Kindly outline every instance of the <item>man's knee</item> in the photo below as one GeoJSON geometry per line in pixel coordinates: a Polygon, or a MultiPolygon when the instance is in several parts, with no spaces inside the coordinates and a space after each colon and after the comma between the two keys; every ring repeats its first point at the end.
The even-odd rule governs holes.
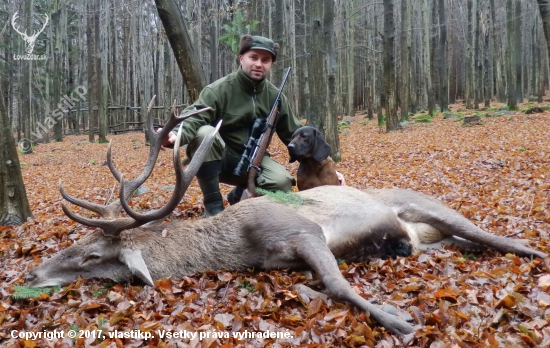
{"type": "MultiPolygon", "coordinates": [[[[191,140],[186,149],[186,153],[189,158],[192,158],[195,153],[206,136],[214,131],[215,128],[209,125],[205,125],[200,127],[197,131],[195,138],[191,140]]],[[[215,140],[205,158],[203,162],[207,162],[215,160],[221,160],[225,144],[220,135],[216,134],[215,140]]]]}
{"type": "Polygon", "coordinates": [[[291,175],[284,168],[280,168],[283,170],[271,171],[265,170],[258,178],[257,183],[258,187],[270,191],[282,191],[286,192],[291,191],[294,181],[291,175]]]}
{"type": "Polygon", "coordinates": [[[197,134],[194,140],[196,139],[197,141],[202,142],[203,139],[209,134],[213,132],[215,128],[209,125],[203,125],[205,126],[201,126],[197,131],[197,134]]]}

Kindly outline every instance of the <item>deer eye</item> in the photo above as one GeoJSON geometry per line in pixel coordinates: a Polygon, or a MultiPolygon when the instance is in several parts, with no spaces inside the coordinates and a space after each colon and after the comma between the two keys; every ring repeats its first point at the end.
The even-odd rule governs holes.
{"type": "Polygon", "coordinates": [[[83,262],[84,263],[91,261],[99,260],[101,258],[100,255],[96,254],[91,254],[87,256],[86,256],[83,262]]]}

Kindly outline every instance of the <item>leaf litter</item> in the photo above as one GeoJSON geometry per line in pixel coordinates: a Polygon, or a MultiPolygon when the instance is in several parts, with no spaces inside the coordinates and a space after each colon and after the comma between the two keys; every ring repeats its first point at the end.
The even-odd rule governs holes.
{"type": "MultiPolygon", "coordinates": [[[[341,264],[340,269],[355,291],[369,301],[392,307],[398,315],[408,314],[421,328],[411,335],[396,337],[354,307],[330,300],[303,298],[290,288],[296,284],[315,284],[320,281],[317,275],[310,281],[299,272],[251,270],[247,272],[215,270],[178,279],[160,279],[154,288],[112,282],[99,279],[77,281],[57,293],[45,292],[37,298],[15,299],[11,296],[23,282],[27,272],[46,258],[69,246],[90,230],[63,216],[57,182],[61,179],[65,189],[72,195],[99,203],[116,198],[115,181],[105,164],[106,144],[90,144],[84,136],[67,136],[63,142],[43,144],[35,148],[35,153],[24,156],[23,175],[34,219],[21,226],[0,227],[0,280],[0,345],[12,347],[221,347],[296,346],[319,347],[345,346],[368,347],[529,347],[550,345],[550,280],[545,260],[522,258],[489,251],[474,254],[463,250],[437,250],[406,258],[382,260],[374,259],[361,263],[341,264]],[[12,330],[36,331],[74,329],[107,332],[139,330],[144,332],[171,331],[239,333],[271,330],[291,333],[288,339],[259,338],[239,340],[232,335],[228,338],[152,338],[86,338],[33,341],[10,337],[12,330]]],[[[529,245],[547,252],[550,230],[550,119],[548,113],[515,115],[513,119],[487,117],[482,126],[461,127],[459,122],[438,117],[431,123],[409,124],[405,130],[380,134],[375,121],[353,122],[340,139],[343,158],[336,166],[351,186],[384,188],[395,187],[410,188],[436,197],[490,233],[529,239],[529,245]]],[[[134,209],[157,209],[169,199],[175,176],[168,150],[160,154],[153,173],[145,185],[149,190],[131,200],[134,209]]],[[[148,152],[141,132],[112,136],[115,165],[127,177],[135,177],[141,172],[148,152]]],[[[196,219],[203,213],[202,196],[195,179],[170,219],[196,219]]],[[[285,147],[276,139],[270,150],[272,156],[295,175],[298,164],[289,164],[285,147]]],[[[224,196],[232,187],[222,185],[224,196]]]]}

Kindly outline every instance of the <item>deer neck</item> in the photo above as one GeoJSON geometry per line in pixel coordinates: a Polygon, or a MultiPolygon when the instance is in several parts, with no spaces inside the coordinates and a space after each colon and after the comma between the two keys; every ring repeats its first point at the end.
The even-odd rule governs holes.
{"type": "Polygon", "coordinates": [[[222,224],[218,219],[201,219],[194,221],[185,221],[179,220],[167,225],[160,225],[149,228],[143,227],[137,230],[125,231],[121,237],[124,245],[141,251],[150,273],[153,279],[159,279],[171,276],[176,278],[190,275],[208,270],[231,269],[246,269],[246,253],[243,245],[247,245],[237,224],[226,217],[222,224]]]}

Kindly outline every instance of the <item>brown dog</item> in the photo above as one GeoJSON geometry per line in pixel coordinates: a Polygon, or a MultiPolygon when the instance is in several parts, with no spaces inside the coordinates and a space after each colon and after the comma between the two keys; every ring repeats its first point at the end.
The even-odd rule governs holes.
{"type": "Polygon", "coordinates": [[[294,163],[297,159],[300,163],[297,174],[297,184],[300,191],[324,185],[339,185],[341,184],[334,166],[333,160],[329,157],[331,150],[330,145],[326,142],[324,137],[319,131],[312,127],[308,126],[304,126],[295,131],[290,142],[287,147],[289,152],[290,159],[290,163],[294,163]]]}

